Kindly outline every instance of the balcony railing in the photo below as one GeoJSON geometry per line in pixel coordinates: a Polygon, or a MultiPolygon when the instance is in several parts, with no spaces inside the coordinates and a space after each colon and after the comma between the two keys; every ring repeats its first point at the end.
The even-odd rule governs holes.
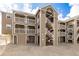
{"type": "Polygon", "coordinates": [[[16,30],[15,28],[15,33],[25,33],[25,29],[17,28],[16,30]]]}
{"type": "Polygon", "coordinates": [[[60,28],[64,28],[65,30],[65,25],[60,25],[60,28]]]}
{"type": "Polygon", "coordinates": [[[20,23],[25,23],[25,18],[15,17],[15,22],[20,23]]]}
{"type": "Polygon", "coordinates": [[[26,29],[16,28],[15,31],[15,33],[26,33],[27,31],[27,34],[35,34],[35,29],[28,29],[24,30],[26,29]]]}
{"type": "Polygon", "coordinates": [[[60,32],[61,37],[62,36],[65,36],[65,32],[60,32]]]}
{"type": "Polygon", "coordinates": [[[28,19],[27,22],[27,24],[35,24],[35,20],[31,19],[28,19]]]}
{"type": "Polygon", "coordinates": [[[69,25],[68,28],[73,28],[75,26],[73,25],[69,25]]]}
{"type": "Polygon", "coordinates": [[[27,34],[35,34],[35,29],[27,29],[27,34]]]}

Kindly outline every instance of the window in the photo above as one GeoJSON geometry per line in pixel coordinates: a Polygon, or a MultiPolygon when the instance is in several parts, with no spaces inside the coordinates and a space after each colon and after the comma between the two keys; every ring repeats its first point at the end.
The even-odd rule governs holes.
{"type": "Polygon", "coordinates": [[[7,16],[7,18],[12,18],[9,16],[7,16]]]}
{"type": "Polygon", "coordinates": [[[12,18],[12,15],[8,14],[5,16],[9,19],[12,18]]]}
{"type": "Polygon", "coordinates": [[[6,24],[6,27],[11,29],[11,24],[6,24]]]}

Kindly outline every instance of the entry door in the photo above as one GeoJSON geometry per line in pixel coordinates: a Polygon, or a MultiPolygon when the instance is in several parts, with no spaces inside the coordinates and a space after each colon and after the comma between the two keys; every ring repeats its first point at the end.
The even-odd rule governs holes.
{"type": "Polygon", "coordinates": [[[17,44],[17,36],[14,36],[14,44],[17,44]]]}

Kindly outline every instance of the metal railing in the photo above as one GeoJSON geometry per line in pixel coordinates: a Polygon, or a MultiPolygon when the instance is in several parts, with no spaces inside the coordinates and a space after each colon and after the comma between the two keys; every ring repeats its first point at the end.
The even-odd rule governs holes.
{"type": "Polygon", "coordinates": [[[65,25],[60,25],[60,28],[64,28],[65,30],[65,25]]]}
{"type": "Polygon", "coordinates": [[[35,34],[35,29],[27,29],[27,34],[35,34]]]}
{"type": "Polygon", "coordinates": [[[35,24],[35,20],[31,19],[27,19],[27,24],[35,24]]]}
{"type": "Polygon", "coordinates": [[[25,18],[15,17],[15,22],[21,23],[25,23],[25,18]]]}
{"type": "Polygon", "coordinates": [[[62,35],[65,36],[65,32],[60,32],[61,37],[62,35]]]}
{"type": "Polygon", "coordinates": [[[15,28],[15,33],[25,33],[25,29],[17,28],[16,30],[15,28]]]}

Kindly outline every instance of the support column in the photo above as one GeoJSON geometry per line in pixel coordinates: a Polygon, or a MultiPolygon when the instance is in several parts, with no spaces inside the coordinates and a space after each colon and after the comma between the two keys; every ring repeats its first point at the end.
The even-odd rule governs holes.
{"type": "Polygon", "coordinates": [[[56,45],[57,47],[58,43],[58,20],[57,15],[54,15],[54,25],[53,23],[54,29],[54,39],[53,42],[54,40],[54,45],[56,45]]]}
{"type": "Polygon", "coordinates": [[[77,45],[77,20],[75,18],[74,23],[74,45],[77,45]]]}

